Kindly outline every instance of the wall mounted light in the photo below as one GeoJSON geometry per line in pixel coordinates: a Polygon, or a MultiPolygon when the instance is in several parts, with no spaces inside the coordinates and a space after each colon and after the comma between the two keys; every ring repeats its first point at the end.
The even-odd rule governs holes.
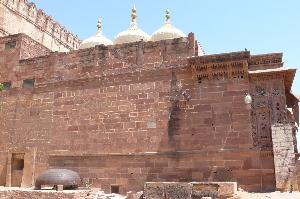
{"type": "Polygon", "coordinates": [[[250,94],[249,93],[245,93],[244,101],[246,105],[246,109],[249,110],[251,109],[252,102],[252,98],[250,94]]]}
{"type": "Polygon", "coordinates": [[[247,92],[244,98],[244,101],[246,105],[248,105],[252,103],[252,98],[250,94],[248,93],[247,92]]]}

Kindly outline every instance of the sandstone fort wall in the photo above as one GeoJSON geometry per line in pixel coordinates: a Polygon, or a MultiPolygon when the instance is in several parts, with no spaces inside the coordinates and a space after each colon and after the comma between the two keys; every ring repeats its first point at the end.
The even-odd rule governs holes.
{"type": "Polygon", "coordinates": [[[46,15],[43,11],[37,8],[35,4],[26,0],[0,0],[0,36],[5,36],[20,33],[24,33],[35,39],[38,42],[42,44],[53,51],[59,51],[63,52],[75,49],[77,49],[80,42],[79,38],[71,33],[63,27],[57,22],[53,20],[50,16],[46,15]]]}
{"type": "MultiPolygon", "coordinates": [[[[1,112],[6,114],[0,114],[1,143],[0,162],[0,185],[12,183],[13,176],[6,176],[11,154],[18,153],[30,154],[25,159],[25,169],[27,181],[23,186],[32,186],[35,178],[45,169],[49,167],[69,168],[79,172],[83,179],[110,192],[110,185],[118,185],[122,194],[129,190],[140,191],[145,181],[238,181],[240,187],[250,190],[271,190],[275,189],[274,164],[272,148],[264,150],[253,148],[250,111],[244,103],[245,92],[249,92],[249,80],[247,76],[247,66],[250,56],[249,52],[233,53],[200,57],[193,57],[196,53],[195,37],[191,34],[186,38],[157,42],[142,42],[105,47],[101,46],[94,48],[66,53],[51,53],[39,58],[32,58],[15,62],[15,59],[4,61],[11,70],[6,70],[7,74],[1,76],[1,81],[11,80],[12,88],[1,93],[1,112]],[[21,88],[24,79],[35,79],[34,88],[21,88]],[[216,69],[227,68],[222,72],[205,74],[203,68],[210,70],[211,66],[216,69]]],[[[0,52],[20,56],[16,51],[22,51],[22,45],[14,50],[0,52]]]]}

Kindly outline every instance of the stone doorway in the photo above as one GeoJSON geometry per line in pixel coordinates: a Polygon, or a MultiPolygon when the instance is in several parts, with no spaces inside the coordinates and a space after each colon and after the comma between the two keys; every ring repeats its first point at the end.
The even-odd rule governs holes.
{"type": "Polygon", "coordinates": [[[9,187],[21,187],[26,188],[34,186],[35,169],[36,149],[37,148],[22,148],[20,149],[14,149],[9,151],[8,153],[6,175],[6,186],[9,187]]]}
{"type": "Polygon", "coordinates": [[[12,154],[11,171],[11,186],[14,187],[21,187],[23,174],[24,170],[24,158],[25,154],[23,153],[14,153],[12,154]]]}

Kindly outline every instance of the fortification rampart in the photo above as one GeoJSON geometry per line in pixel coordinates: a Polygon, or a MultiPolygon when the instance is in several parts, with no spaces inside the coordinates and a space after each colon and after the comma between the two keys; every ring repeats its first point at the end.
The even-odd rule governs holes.
{"type": "Polygon", "coordinates": [[[35,4],[26,0],[0,0],[0,36],[10,35],[11,34],[24,33],[30,36],[34,39],[53,51],[67,51],[71,50],[76,49],[80,43],[79,38],[71,33],[65,28],[61,26],[58,22],[54,21],[50,16],[45,14],[42,10],[38,9],[35,4]]]}
{"type": "MultiPolygon", "coordinates": [[[[7,81],[6,76],[13,77],[12,87],[21,87],[24,78],[33,78],[36,80],[35,84],[37,87],[52,83],[65,82],[75,80],[104,77],[109,76],[127,74],[137,72],[144,70],[154,70],[158,68],[162,68],[182,66],[187,66],[188,63],[186,57],[195,56],[195,44],[194,35],[190,33],[189,37],[172,40],[156,42],[140,42],[128,44],[116,45],[107,47],[103,46],[81,50],[77,50],[66,53],[58,53],[60,52],[51,53],[45,56],[21,60],[20,62],[15,60],[25,58],[25,55],[14,58],[15,63],[9,65],[10,69],[1,71],[0,81],[7,81]]],[[[1,54],[15,53],[15,50],[2,50],[1,54]]],[[[22,52],[27,52],[31,49],[23,48],[22,52]]],[[[159,77],[151,77],[153,78],[160,78],[159,77]]]]}
{"type": "MultiPolygon", "coordinates": [[[[68,53],[54,52],[41,57],[22,59],[21,52],[25,55],[29,52],[28,45],[22,45],[22,38],[17,39],[15,48],[0,51],[0,57],[6,57],[2,61],[6,67],[0,81],[11,81],[13,87],[0,93],[1,100],[0,119],[0,185],[15,186],[32,186],[35,178],[47,168],[66,168],[78,171],[84,182],[88,181],[110,193],[112,186],[117,186],[122,194],[129,190],[140,191],[145,181],[238,181],[238,186],[251,191],[269,191],[275,189],[274,153],[270,144],[270,136],[265,138],[264,142],[256,142],[255,138],[260,140],[266,135],[254,130],[253,123],[262,129],[266,129],[253,119],[263,120],[251,114],[255,111],[245,103],[245,94],[250,93],[254,96],[258,96],[256,88],[257,81],[249,71],[249,67],[266,63],[261,56],[260,62],[251,63],[251,54],[247,51],[213,55],[197,56],[195,37],[191,34],[186,38],[154,42],[139,42],[105,47],[101,46],[82,50],[75,50],[68,53]],[[21,152],[25,165],[21,173],[12,166],[21,152]]],[[[281,99],[280,105],[273,108],[278,110],[273,117],[282,118],[285,108],[284,75],[279,77],[275,75],[276,84],[269,80],[265,81],[267,95],[263,95],[267,100],[271,93],[281,99]],[[277,86],[274,90],[270,85],[277,86]]],[[[0,47],[14,38],[5,38],[0,47]]],[[[258,104],[260,98],[253,97],[254,105],[258,104]]]]}

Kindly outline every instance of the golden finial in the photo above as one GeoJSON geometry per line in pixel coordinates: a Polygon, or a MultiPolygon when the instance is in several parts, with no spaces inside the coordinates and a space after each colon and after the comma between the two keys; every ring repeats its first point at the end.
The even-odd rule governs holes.
{"type": "Polygon", "coordinates": [[[165,12],[166,14],[165,18],[166,16],[166,23],[170,23],[171,13],[169,9],[168,8],[165,12]]]}
{"type": "Polygon", "coordinates": [[[103,31],[102,30],[102,22],[100,17],[99,17],[97,25],[98,31],[99,32],[103,31]]]}
{"type": "Polygon", "coordinates": [[[132,9],[131,18],[131,22],[136,22],[137,15],[136,10],[135,4],[132,9]]]}

